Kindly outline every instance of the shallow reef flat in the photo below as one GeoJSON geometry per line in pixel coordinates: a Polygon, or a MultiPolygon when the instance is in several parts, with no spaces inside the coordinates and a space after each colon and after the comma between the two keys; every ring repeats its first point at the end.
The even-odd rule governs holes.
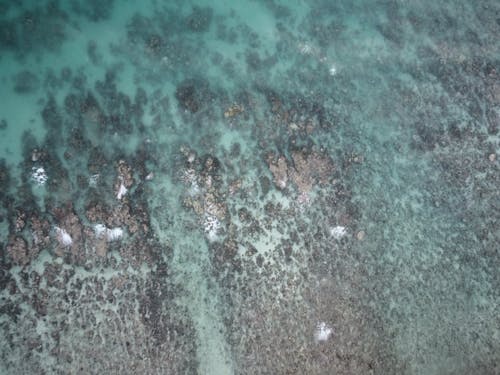
{"type": "Polygon", "coordinates": [[[0,334],[0,374],[303,374],[492,375],[500,373],[500,196],[500,39],[500,4],[496,1],[263,1],[76,1],[68,2],[40,1],[0,2],[0,334]]]}

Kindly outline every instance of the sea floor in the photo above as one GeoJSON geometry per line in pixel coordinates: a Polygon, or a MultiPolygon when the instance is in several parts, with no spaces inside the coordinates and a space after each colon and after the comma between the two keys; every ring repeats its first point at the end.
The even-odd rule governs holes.
{"type": "Polygon", "coordinates": [[[0,1],[0,374],[374,374],[423,375],[500,374],[500,3],[496,1],[276,1],[176,1],[0,1]]]}

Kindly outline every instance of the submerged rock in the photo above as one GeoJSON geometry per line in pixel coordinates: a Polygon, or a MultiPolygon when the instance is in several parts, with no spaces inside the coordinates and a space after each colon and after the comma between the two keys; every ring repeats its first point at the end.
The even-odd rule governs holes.
{"type": "Polygon", "coordinates": [[[10,239],[7,245],[6,249],[7,253],[14,264],[23,266],[30,262],[30,255],[28,251],[28,246],[26,241],[20,236],[15,236],[10,239]]]}

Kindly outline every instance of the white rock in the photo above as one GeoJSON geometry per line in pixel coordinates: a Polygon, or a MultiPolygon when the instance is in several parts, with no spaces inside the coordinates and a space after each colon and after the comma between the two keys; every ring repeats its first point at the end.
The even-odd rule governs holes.
{"type": "Polygon", "coordinates": [[[220,221],[213,215],[209,214],[205,214],[204,227],[205,232],[209,240],[212,241],[216,240],[219,229],[221,225],[220,221]]]}
{"type": "Polygon", "coordinates": [[[123,229],[119,227],[113,228],[108,228],[104,225],[102,224],[95,224],[94,227],[94,231],[96,238],[103,238],[103,237],[109,242],[118,240],[122,238],[124,234],[124,233],[123,229]]]}
{"type": "Polygon", "coordinates": [[[61,245],[66,246],[70,246],[73,242],[72,238],[71,237],[68,232],[61,228],[56,226],[55,228],[57,239],[61,245]]]}
{"type": "Polygon", "coordinates": [[[107,229],[106,236],[107,240],[110,241],[114,241],[119,239],[123,237],[123,229],[122,229],[118,227],[117,228],[107,229]]]}
{"type": "Polygon", "coordinates": [[[299,49],[300,53],[304,55],[308,55],[312,54],[313,50],[313,49],[310,44],[304,43],[300,43],[299,45],[299,49]]]}
{"type": "Polygon", "coordinates": [[[100,237],[106,233],[107,229],[105,225],[101,224],[95,224],[94,226],[94,230],[95,236],[99,238],[100,237]]]}
{"type": "Polygon", "coordinates": [[[327,341],[332,334],[333,332],[332,328],[328,326],[325,322],[319,322],[316,327],[316,329],[314,333],[314,338],[315,342],[320,343],[318,342],[323,342],[327,341]]]}
{"type": "Polygon", "coordinates": [[[119,200],[123,199],[122,198],[127,192],[128,191],[122,182],[120,185],[119,189],[117,193],[116,198],[119,200]]]}
{"type": "Polygon", "coordinates": [[[329,69],[329,73],[331,76],[335,76],[337,73],[337,69],[335,65],[333,64],[332,64],[329,69]]]}
{"type": "Polygon", "coordinates": [[[89,177],[89,186],[94,187],[96,187],[100,176],[99,174],[94,174],[89,177]]]}
{"type": "Polygon", "coordinates": [[[345,236],[347,233],[347,231],[345,227],[341,226],[337,226],[333,228],[331,228],[330,232],[331,236],[338,240],[345,236]]]}
{"type": "Polygon", "coordinates": [[[32,172],[31,177],[36,183],[40,185],[44,185],[48,179],[48,177],[44,168],[42,167],[32,167],[32,172]]]}

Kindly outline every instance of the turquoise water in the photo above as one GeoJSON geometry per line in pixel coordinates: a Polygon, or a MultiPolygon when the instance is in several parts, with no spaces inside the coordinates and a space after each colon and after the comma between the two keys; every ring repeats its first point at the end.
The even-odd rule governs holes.
{"type": "Polygon", "coordinates": [[[0,270],[0,373],[10,374],[500,374],[500,199],[499,195],[500,59],[500,5],[496,2],[323,1],[147,2],[76,0],[71,2],[0,2],[0,199],[0,270]]]}

